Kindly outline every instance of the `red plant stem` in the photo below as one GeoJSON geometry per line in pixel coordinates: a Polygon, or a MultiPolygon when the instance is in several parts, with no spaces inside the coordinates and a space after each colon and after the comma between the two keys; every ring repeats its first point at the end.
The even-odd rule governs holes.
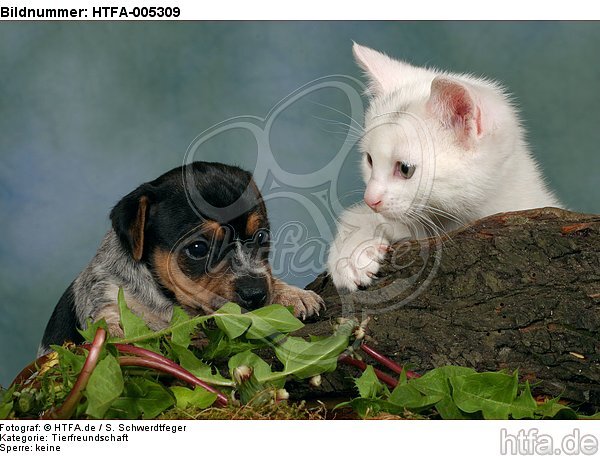
{"type": "MultiPolygon", "coordinates": [[[[343,355],[338,358],[338,360],[343,363],[352,366],[357,367],[363,371],[369,366],[364,362],[360,360],[351,357],[347,355],[343,355]]],[[[378,379],[388,385],[389,387],[394,388],[398,385],[398,381],[390,376],[374,368],[374,371],[378,379]]]]}
{"type": "MultiPolygon", "coordinates": [[[[132,345],[126,344],[122,344],[116,343],[114,345],[120,353],[126,353],[131,354],[149,359],[155,360],[180,371],[184,371],[190,375],[194,376],[188,371],[173,361],[156,352],[132,345]]],[[[208,389],[213,387],[210,385],[206,384],[205,388],[212,392],[217,392],[212,390],[208,389]]],[[[206,383],[199,379],[198,379],[202,383],[206,383]]]]}
{"type": "MultiPolygon", "coordinates": [[[[191,384],[202,387],[208,391],[217,395],[217,402],[221,405],[227,405],[228,401],[227,397],[215,388],[195,376],[190,372],[171,360],[153,351],[132,345],[115,343],[114,345],[120,353],[126,353],[138,356],[141,359],[152,361],[165,367],[159,369],[155,367],[158,364],[146,365],[146,367],[151,367],[172,375],[191,384]]],[[[134,357],[127,357],[128,361],[134,357]]],[[[84,349],[87,346],[83,345],[84,349]]]]}
{"type": "Polygon", "coordinates": [[[164,372],[195,386],[200,386],[208,391],[217,395],[217,401],[219,405],[224,406],[228,404],[228,400],[225,395],[196,377],[188,371],[173,363],[173,365],[168,364],[157,358],[151,359],[150,357],[130,356],[122,356],[117,359],[121,366],[133,366],[149,368],[164,372]]]}
{"type": "Polygon", "coordinates": [[[82,394],[87,385],[90,377],[98,362],[101,351],[106,338],[106,330],[102,328],[98,328],[95,335],[83,367],[73,387],[62,405],[58,410],[50,409],[42,416],[42,419],[69,419],[72,415],[81,399],[82,394]]]}
{"type": "MultiPolygon", "coordinates": [[[[157,361],[174,367],[183,369],[183,368],[171,360],[155,352],[139,347],[133,345],[116,343],[112,345],[114,345],[120,353],[126,353],[131,354],[142,357],[152,359],[157,361]]],[[[89,349],[90,344],[82,344],[81,347],[87,349],[89,349]]]]}
{"type": "MultiPolygon", "coordinates": [[[[404,369],[402,366],[396,363],[392,360],[379,353],[369,346],[364,343],[359,346],[364,352],[376,361],[380,363],[394,372],[400,375],[404,369]]],[[[408,378],[416,378],[420,377],[420,374],[407,370],[405,370],[406,376],[408,378]]]]}

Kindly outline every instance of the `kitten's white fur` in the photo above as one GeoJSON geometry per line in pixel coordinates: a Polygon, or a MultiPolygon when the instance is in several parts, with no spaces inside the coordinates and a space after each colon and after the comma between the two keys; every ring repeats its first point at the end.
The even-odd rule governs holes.
{"type": "Polygon", "coordinates": [[[537,165],[528,148],[515,107],[499,85],[486,79],[416,67],[355,43],[352,49],[358,64],[363,68],[369,80],[370,105],[365,116],[365,130],[361,143],[363,154],[361,165],[366,188],[365,201],[380,202],[373,211],[366,203],[357,204],[344,212],[339,220],[337,236],[330,248],[327,266],[336,287],[354,291],[358,286],[371,284],[390,243],[404,238],[425,237],[433,231],[449,231],[465,223],[496,213],[548,206],[560,207],[560,203],[546,186],[537,165]],[[398,162],[416,165],[414,175],[407,179],[395,170],[398,162]],[[368,162],[368,154],[373,162],[371,167],[368,162]]]}

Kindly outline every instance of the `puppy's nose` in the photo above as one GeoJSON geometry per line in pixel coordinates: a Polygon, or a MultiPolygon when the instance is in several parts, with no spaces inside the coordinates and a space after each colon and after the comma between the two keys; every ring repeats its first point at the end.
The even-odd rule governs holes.
{"type": "Polygon", "coordinates": [[[253,277],[244,277],[237,280],[235,285],[236,293],[239,298],[239,305],[250,310],[258,308],[262,306],[267,302],[268,294],[268,289],[266,279],[253,277]]]}

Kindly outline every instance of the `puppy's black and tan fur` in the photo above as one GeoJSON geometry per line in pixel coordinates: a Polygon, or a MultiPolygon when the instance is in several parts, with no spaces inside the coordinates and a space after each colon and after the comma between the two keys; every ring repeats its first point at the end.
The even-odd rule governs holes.
{"type": "Polygon", "coordinates": [[[318,295],[286,284],[272,276],[268,260],[270,240],[267,213],[261,195],[250,174],[239,168],[216,163],[196,162],[170,171],[155,180],[142,185],[119,201],[110,214],[112,227],[104,238],[94,258],[67,289],[56,306],[45,331],[39,353],[47,353],[49,345],[82,341],[77,329],[83,327],[90,318],[95,321],[105,318],[112,336],[122,335],[117,304],[118,288],[123,287],[128,306],[154,330],[164,328],[170,322],[173,306],[180,306],[192,314],[209,314],[226,302],[235,301],[248,310],[272,303],[279,303],[293,307],[297,316],[306,317],[318,312],[323,302],[318,295]]]}

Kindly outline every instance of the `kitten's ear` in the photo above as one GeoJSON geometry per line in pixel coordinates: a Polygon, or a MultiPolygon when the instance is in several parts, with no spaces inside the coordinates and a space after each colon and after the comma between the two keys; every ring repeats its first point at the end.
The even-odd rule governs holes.
{"type": "Polygon", "coordinates": [[[460,144],[467,149],[471,148],[476,140],[480,138],[483,134],[482,125],[481,107],[473,91],[466,85],[452,79],[442,76],[438,76],[432,81],[430,98],[427,103],[428,110],[434,115],[446,126],[453,129],[460,144]]]}
{"type": "Polygon", "coordinates": [[[132,256],[135,261],[140,261],[143,255],[145,231],[150,203],[150,195],[145,185],[142,185],[119,201],[110,214],[112,225],[124,249],[132,256]]]}
{"type": "Polygon", "coordinates": [[[371,95],[377,96],[396,89],[403,78],[403,75],[406,71],[415,70],[413,66],[404,62],[393,59],[384,54],[364,46],[354,43],[353,46],[353,52],[356,62],[365,72],[369,80],[369,85],[368,90],[371,95]]]}

